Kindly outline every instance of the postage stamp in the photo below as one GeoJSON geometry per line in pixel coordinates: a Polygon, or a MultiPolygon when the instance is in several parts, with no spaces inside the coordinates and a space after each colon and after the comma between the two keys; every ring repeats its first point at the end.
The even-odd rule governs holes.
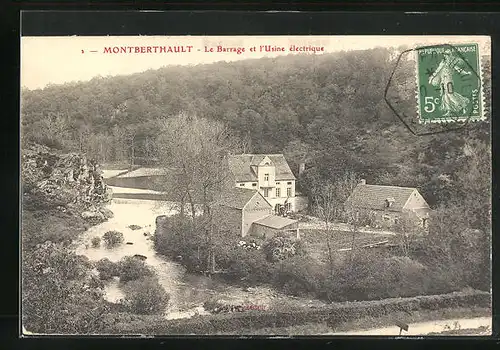
{"type": "Polygon", "coordinates": [[[481,75],[480,54],[477,43],[452,45],[447,44],[422,47],[416,50],[417,55],[418,109],[420,123],[438,123],[476,121],[485,119],[484,112],[483,92],[481,75]]]}

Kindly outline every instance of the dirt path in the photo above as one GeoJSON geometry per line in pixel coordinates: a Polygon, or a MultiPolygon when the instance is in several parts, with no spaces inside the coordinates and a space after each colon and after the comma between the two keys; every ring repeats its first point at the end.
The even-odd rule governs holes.
{"type": "MultiPolygon", "coordinates": [[[[410,324],[409,327],[408,332],[402,331],[401,335],[404,336],[426,335],[430,333],[440,332],[459,329],[476,329],[482,327],[488,327],[488,331],[485,335],[491,334],[492,321],[490,317],[478,317],[480,318],[460,319],[455,319],[432,321],[410,324]]],[[[400,330],[396,325],[391,327],[380,328],[365,330],[359,330],[343,332],[329,333],[325,333],[322,335],[369,335],[392,336],[398,336],[400,330]]]]}

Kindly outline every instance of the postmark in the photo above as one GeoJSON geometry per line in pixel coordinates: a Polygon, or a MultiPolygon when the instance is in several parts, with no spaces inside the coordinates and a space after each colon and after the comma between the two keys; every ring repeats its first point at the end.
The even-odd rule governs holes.
{"type": "Polygon", "coordinates": [[[480,57],[479,47],[477,43],[451,45],[447,44],[422,47],[416,49],[416,70],[418,91],[417,93],[419,123],[430,123],[468,122],[485,120],[480,57]]]}

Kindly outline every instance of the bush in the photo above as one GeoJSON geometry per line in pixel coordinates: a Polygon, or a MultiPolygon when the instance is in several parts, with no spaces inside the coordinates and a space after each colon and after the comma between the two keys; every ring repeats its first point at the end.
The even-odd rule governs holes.
{"type": "Polygon", "coordinates": [[[157,278],[153,276],[146,276],[135,280],[130,281],[125,284],[124,289],[126,295],[125,299],[125,303],[130,309],[132,313],[149,315],[160,314],[164,312],[168,304],[169,296],[159,283],[157,278]]]}
{"type": "Polygon", "coordinates": [[[102,280],[108,280],[116,276],[120,276],[120,266],[116,263],[112,262],[108,259],[107,258],[103,258],[96,263],[96,269],[98,270],[99,274],[99,278],[102,280]]]}
{"type": "Polygon", "coordinates": [[[144,263],[143,261],[131,256],[127,256],[122,259],[118,262],[118,267],[120,282],[125,283],[145,277],[151,277],[155,275],[155,272],[144,263]]]}
{"type": "Polygon", "coordinates": [[[301,241],[290,237],[283,234],[278,234],[268,240],[264,245],[264,250],[266,257],[269,261],[274,262],[286,259],[296,255],[300,255],[304,253],[304,249],[303,245],[301,241]]]}
{"type": "Polygon", "coordinates": [[[100,246],[101,240],[101,238],[96,236],[97,237],[93,237],[91,241],[92,247],[96,248],[100,246]]]}
{"type": "Polygon", "coordinates": [[[138,230],[142,228],[141,226],[136,225],[132,224],[134,225],[129,225],[128,228],[132,230],[138,230]]]}
{"type": "Polygon", "coordinates": [[[124,235],[120,232],[114,231],[108,231],[103,235],[103,239],[105,242],[108,248],[111,248],[123,243],[124,239],[124,235]]]}
{"type": "Polygon", "coordinates": [[[206,268],[207,256],[206,239],[202,233],[195,229],[195,226],[190,218],[184,218],[177,215],[170,217],[165,217],[157,218],[157,224],[153,240],[154,244],[154,248],[157,252],[166,256],[172,259],[177,259],[179,256],[182,257],[182,263],[189,272],[203,272],[206,268]]]}
{"type": "Polygon", "coordinates": [[[297,296],[309,295],[318,295],[321,288],[321,284],[324,275],[321,266],[317,264],[311,263],[310,259],[304,256],[293,256],[281,263],[279,267],[275,268],[273,278],[273,285],[285,293],[297,296]]]}

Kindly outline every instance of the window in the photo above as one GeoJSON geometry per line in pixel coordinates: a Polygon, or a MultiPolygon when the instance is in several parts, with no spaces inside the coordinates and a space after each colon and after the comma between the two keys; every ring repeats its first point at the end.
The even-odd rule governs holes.
{"type": "Polygon", "coordinates": [[[276,185],[279,185],[280,183],[281,182],[276,182],[276,185]]]}
{"type": "Polygon", "coordinates": [[[287,182],[287,185],[291,185],[293,183],[291,182],[287,182]]]}
{"type": "Polygon", "coordinates": [[[239,185],[240,187],[244,187],[245,184],[244,183],[240,183],[239,185]]]}
{"type": "Polygon", "coordinates": [[[292,195],[292,190],[291,192],[292,189],[291,188],[287,188],[287,197],[291,197],[292,195]]]}
{"type": "Polygon", "coordinates": [[[257,185],[257,183],[252,183],[252,187],[256,187],[257,185]]]}
{"type": "Polygon", "coordinates": [[[264,197],[269,197],[269,190],[270,189],[266,188],[264,190],[264,197]]]}
{"type": "Polygon", "coordinates": [[[264,181],[269,181],[269,174],[267,173],[265,174],[264,175],[264,181]]]}
{"type": "Polygon", "coordinates": [[[277,198],[281,197],[281,189],[280,188],[276,188],[276,197],[279,197],[277,198]]]}

